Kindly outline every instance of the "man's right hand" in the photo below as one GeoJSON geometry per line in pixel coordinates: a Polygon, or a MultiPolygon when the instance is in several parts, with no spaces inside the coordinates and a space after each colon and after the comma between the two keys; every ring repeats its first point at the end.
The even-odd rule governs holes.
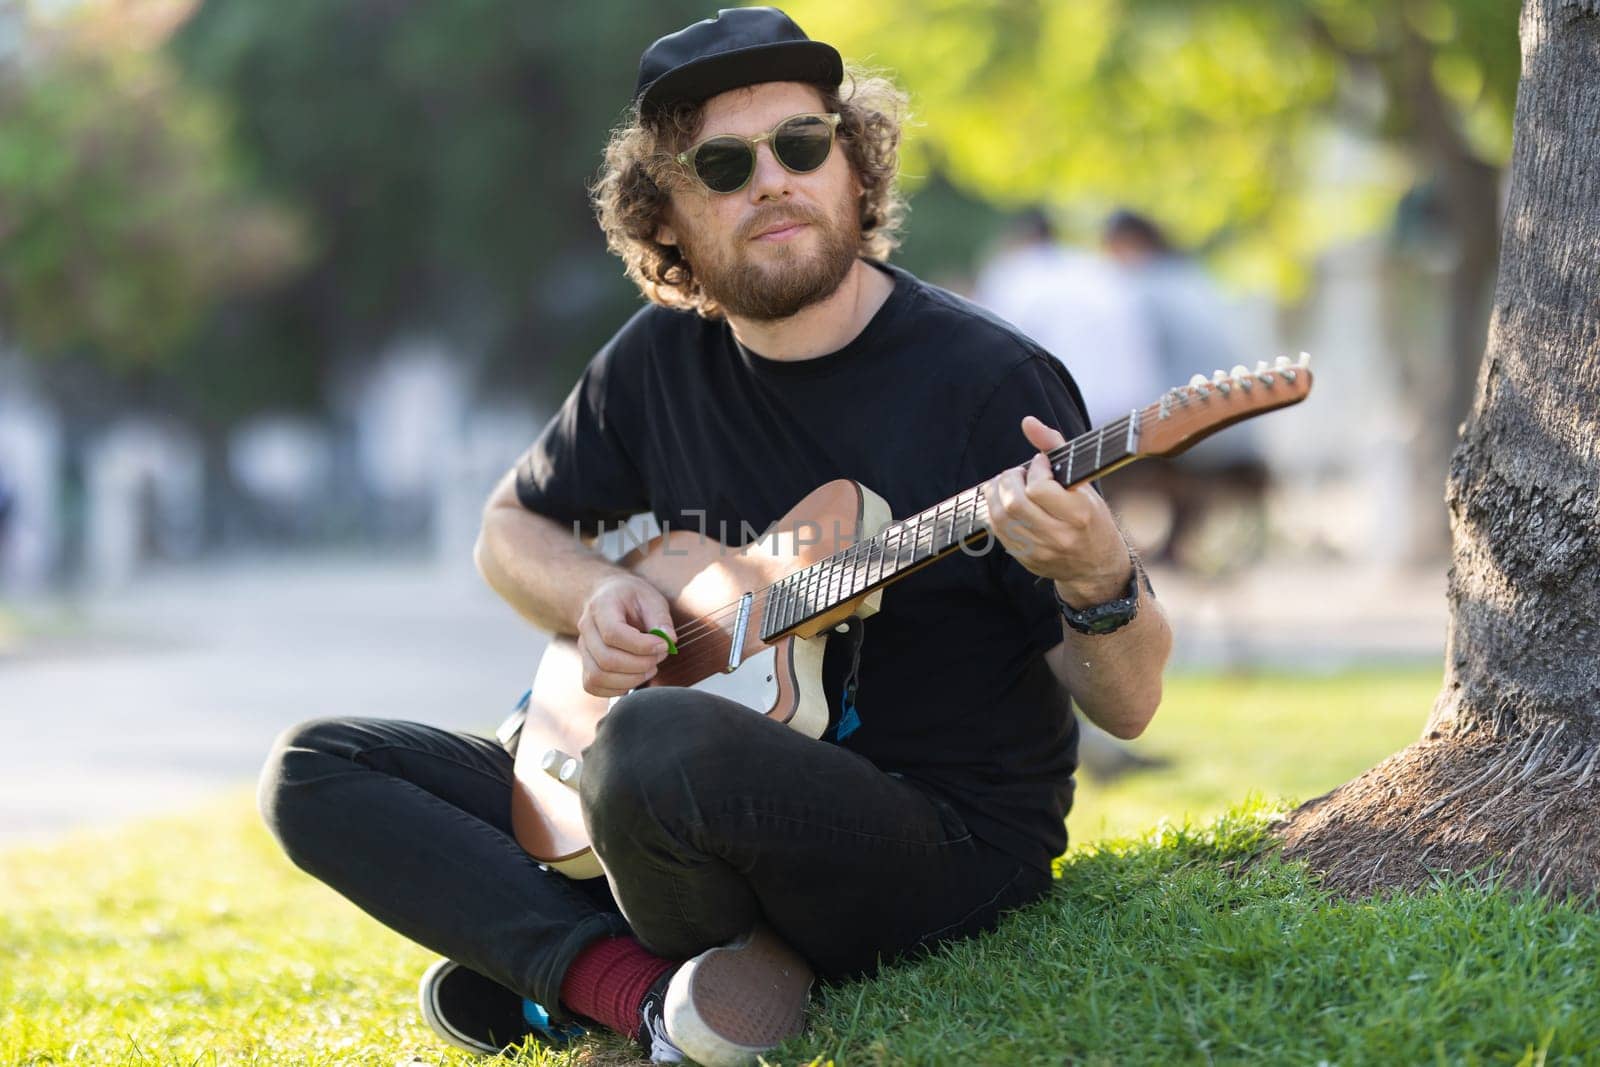
{"type": "Polygon", "coordinates": [[[601,581],[585,604],[579,618],[577,641],[582,657],[584,689],[599,698],[621,696],[652,678],[668,652],[667,643],[649,630],[659,629],[676,639],[668,603],[663,594],[644,579],[627,574],[601,581]]]}

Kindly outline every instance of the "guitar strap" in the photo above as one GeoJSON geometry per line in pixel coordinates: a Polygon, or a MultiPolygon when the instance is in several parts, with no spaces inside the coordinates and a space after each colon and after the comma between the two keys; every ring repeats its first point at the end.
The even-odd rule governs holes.
{"type": "Polygon", "coordinates": [[[850,664],[846,677],[840,703],[840,718],[833,730],[831,740],[837,743],[845,739],[860,726],[860,718],[855,705],[858,682],[861,649],[865,634],[864,624],[858,616],[851,616],[847,621],[845,632],[832,634],[829,639],[848,641],[850,664]]]}

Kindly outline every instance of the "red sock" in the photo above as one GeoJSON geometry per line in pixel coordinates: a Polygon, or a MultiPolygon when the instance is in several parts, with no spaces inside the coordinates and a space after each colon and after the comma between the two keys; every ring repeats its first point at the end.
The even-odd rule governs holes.
{"type": "Polygon", "coordinates": [[[640,1011],[645,995],[662,975],[678,965],[674,962],[652,954],[633,937],[610,937],[592,943],[580,952],[569,967],[561,987],[561,1001],[570,1011],[590,1018],[631,1039],[637,1038],[641,1026],[640,1011]]]}

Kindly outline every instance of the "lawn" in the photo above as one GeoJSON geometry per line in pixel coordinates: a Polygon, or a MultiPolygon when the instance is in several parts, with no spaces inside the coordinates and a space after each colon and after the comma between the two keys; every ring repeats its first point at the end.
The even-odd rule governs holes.
{"type": "MultiPolygon", "coordinates": [[[[1251,793],[1273,797],[1319,793],[1415,735],[1438,681],[1434,672],[1315,677],[1178,678],[1143,747],[1174,759],[1168,770],[1085,788],[1056,894],[1008,920],[995,934],[818,996],[808,1031],[775,1059],[794,1066],[819,1057],[843,1064],[1281,1062],[1550,1063],[1600,1061],[1600,987],[1593,980],[1600,921],[1571,907],[1463,885],[1441,885],[1419,896],[1352,904],[1328,900],[1298,867],[1257,859],[1264,827],[1281,804],[1256,801],[1216,817],[1251,793]],[[1164,825],[1137,838],[1116,836],[1163,821],[1164,825]]],[[[423,1029],[413,1006],[415,978],[431,959],[286,864],[258,824],[244,790],[203,812],[0,855],[0,1064],[466,1064],[423,1029]]],[[[524,1063],[626,1063],[620,1042],[593,1039],[567,1055],[523,1054],[524,1063]]]]}

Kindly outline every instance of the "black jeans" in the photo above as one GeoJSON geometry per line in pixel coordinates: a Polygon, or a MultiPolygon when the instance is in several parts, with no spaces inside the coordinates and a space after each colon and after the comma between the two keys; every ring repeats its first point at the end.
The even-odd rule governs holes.
{"type": "Polygon", "coordinates": [[[559,990],[568,966],[582,948],[603,936],[630,933],[663,957],[685,958],[767,923],[826,977],[853,976],[923,946],[989,929],[1002,912],[1043,896],[1051,877],[977,840],[946,804],[845,749],[810,739],[728,700],[687,689],[644,689],[617,702],[585,753],[581,795],[592,839],[609,877],[578,883],[539,865],[512,839],[509,813],[513,758],[495,741],[412,723],[366,719],[321,719],[294,726],[280,736],[261,776],[259,801],[266,823],[293,862],[399,933],[559,1013],[559,990]]]}

